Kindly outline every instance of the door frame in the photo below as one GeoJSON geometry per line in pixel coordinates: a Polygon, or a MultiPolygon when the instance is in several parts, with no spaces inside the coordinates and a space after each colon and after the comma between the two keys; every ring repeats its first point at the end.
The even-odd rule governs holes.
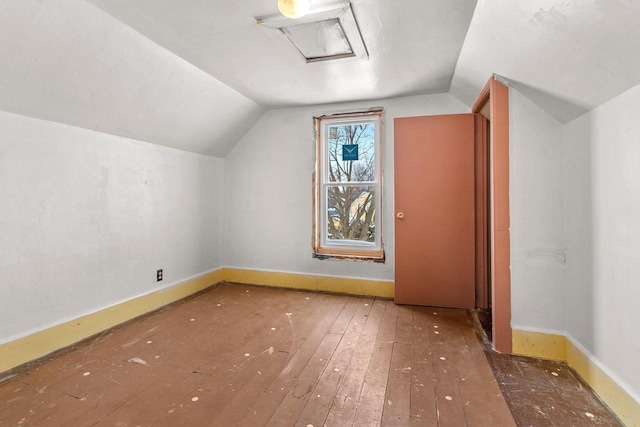
{"type": "Polygon", "coordinates": [[[509,174],[509,90],[507,86],[500,82],[494,73],[490,78],[478,96],[472,108],[472,113],[480,113],[488,102],[490,109],[490,119],[489,123],[490,135],[489,143],[490,157],[488,168],[489,177],[490,207],[489,211],[490,231],[490,267],[493,346],[495,350],[504,353],[512,353],[511,302],[510,248],[509,174]]]}

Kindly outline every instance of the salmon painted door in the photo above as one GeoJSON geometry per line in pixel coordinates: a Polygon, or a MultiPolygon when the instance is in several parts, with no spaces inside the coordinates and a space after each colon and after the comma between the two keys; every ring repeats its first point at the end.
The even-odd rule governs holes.
{"type": "Polygon", "coordinates": [[[465,308],[475,308],[475,211],[475,125],[480,116],[472,114],[455,115],[400,118],[394,119],[395,221],[395,303],[402,304],[465,308]]]}

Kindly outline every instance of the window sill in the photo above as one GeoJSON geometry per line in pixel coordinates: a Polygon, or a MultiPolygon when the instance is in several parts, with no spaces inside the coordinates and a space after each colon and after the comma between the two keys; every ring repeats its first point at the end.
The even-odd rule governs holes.
{"type": "Polygon", "coordinates": [[[320,248],[313,252],[312,257],[320,260],[335,259],[345,260],[362,261],[381,263],[385,263],[386,257],[384,250],[377,252],[366,252],[358,251],[354,249],[350,250],[339,250],[320,248]]]}

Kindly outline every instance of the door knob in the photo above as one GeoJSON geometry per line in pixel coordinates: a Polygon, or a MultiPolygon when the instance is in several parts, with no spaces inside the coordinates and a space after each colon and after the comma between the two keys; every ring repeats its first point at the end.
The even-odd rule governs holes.
{"type": "Polygon", "coordinates": [[[397,214],[397,218],[399,219],[403,219],[405,215],[404,214],[403,212],[398,212],[397,214]]]}

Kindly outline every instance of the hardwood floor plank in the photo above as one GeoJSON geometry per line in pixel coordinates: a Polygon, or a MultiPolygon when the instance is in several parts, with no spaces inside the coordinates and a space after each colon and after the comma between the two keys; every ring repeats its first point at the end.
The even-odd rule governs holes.
{"type": "Polygon", "coordinates": [[[390,366],[398,314],[398,306],[389,302],[386,306],[374,347],[374,351],[366,374],[353,425],[360,426],[380,425],[385,401],[385,397],[390,366]]]}
{"type": "Polygon", "coordinates": [[[327,300],[323,309],[324,314],[315,327],[302,344],[290,357],[289,361],[276,378],[251,406],[248,412],[239,425],[248,426],[266,425],[294,385],[296,380],[310,361],[312,357],[317,356],[316,352],[346,303],[347,298],[342,296],[326,295],[327,300]]]}
{"type": "MultiPolygon", "coordinates": [[[[154,388],[147,387],[118,410],[104,418],[103,425],[113,425],[117,422],[131,418],[143,420],[155,416],[173,419],[174,413],[191,408],[190,404],[180,407],[179,399],[187,400],[192,398],[191,394],[201,388],[209,395],[215,395],[220,389],[201,386],[208,380],[218,381],[221,385],[231,380],[234,374],[231,364],[224,370],[215,366],[223,367],[227,361],[243,362],[246,350],[239,346],[245,346],[254,341],[257,329],[266,330],[263,323],[243,322],[245,310],[255,305],[256,300],[246,295],[250,287],[230,288],[230,293],[222,292],[212,301],[207,310],[213,310],[217,316],[225,316],[225,322],[235,322],[239,325],[233,331],[233,341],[226,334],[226,340],[220,332],[212,336],[207,332],[211,325],[203,312],[196,316],[194,311],[187,312],[192,306],[181,307],[185,311],[177,310],[177,317],[170,325],[180,325],[189,332],[186,337],[180,340],[181,346],[173,351],[166,349],[159,359],[149,355],[142,354],[149,362],[153,372],[166,373],[175,373],[184,372],[184,377],[190,373],[201,374],[190,379],[200,378],[196,388],[191,382],[172,381],[173,375],[163,376],[160,381],[154,383],[154,388]],[[222,312],[216,304],[225,304],[226,297],[233,297],[234,293],[241,298],[230,298],[228,306],[243,308],[222,312]],[[149,413],[149,401],[154,401],[162,404],[162,412],[149,413]],[[189,355],[185,354],[188,349],[193,350],[189,355]],[[179,396],[178,391],[182,392],[186,396],[179,396]]],[[[308,300],[295,295],[293,299],[285,293],[271,293],[263,301],[261,314],[266,316],[274,312],[280,312],[296,304],[309,304],[308,300]]],[[[139,369],[147,367],[139,364],[133,364],[139,369]]],[[[283,320],[281,326],[284,331],[285,322],[283,320]]],[[[262,290],[258,290],[253,294],[260,294],[262,290]]],[[[196,405],[191,412],[197,412],[196,405]]],[[[135,343],[144,347],[144,343],[135,343]]],[[[138,350],[133,354],[141,354],[138,350]]],[[[213,326],[219,322],[212,322],[213,326]]],[[[166,333],[163,326],[162,333],[166,333]]]]}
{"type": "Polygon", "coordinates": [[[135,425],[152,425],[163,419],[167,414],[171,414],[179,408],[183,409],[188,408],[193,404],[191,400],[194,395],[199,394],[196,390],[200,389],[202,383],[206,380],[207,374],[192,372],[181,378],[166,378],[155,383],[131,400],[123,400],[121,405],[94,424],[86,424],[101,427],[135,425]]]}
{"type": "Polygon", "coordinates": [[[395,334],[394,342],[398,343],[407,344],[412,344],[413,338],[413,306],[398,306],[398,315],[395,334]]]}
{"type": "Polygon", "coordinates": [[[293,426],[304,408],[321,374],[324,370],[340,341],[342,335],[327,333],[314,355],[294,383],[286,397],[278,407],[266,425],[269,426],[293,426]]]}
{"type": "MultiPolygon", "coordinates": [[[[240,348],[221,360],[217,355],[213,365],[218,367],[202,384],[203,397],[198,397],[202,404],[193,406],[186,412],[179,409],[163,418],[163,424],[168,425],[190,419],[198,425],[207,425],[215,415],[223,411],[244,388],[251,386],[253,380],[262,370],[273,373],[273,369],[282,370],[286,364],[292,349],[299,345],[313,325],[313,319],[309,320],[305,313],[309,310],[308,306],[317,294],[306,294],[308,295],[286,305],[275,304],[271,315],[266,316],[267,322],[247,322],[259,325],[260,329],[240,348]]],[[[232,341],[234,336],[233,332],[229,331],[228,340],[232,341]]]]}
{"type": "Polygon", "coordinates": [[[465,343],[465,351],[461,353],[457,369],[459,373],[459,386],[461,397],[465,403],[465,417],[469,425],[487,427],[498,425],[508,427],[515,426],[515,422],[510,412],[493,372],[485,366],[486,360],[480,357],[484,352],[469,321],[460,331],[461,336],[465,343]],[[468,368],[475,365],[475,369],[468,368]]]}
{"type": "Polygon", "coordinates": [[[410,424],[410,399],[412,368],[411,364],[413,351],[413,345],[409,343],[394,342],[393,347],[383,413],[382,421],[381,425],[390,427],[397,426],[405,426],[410,424]]]}
{"type": "Polygon", "coordinates": [[[351,298],[348,305],[354,307],[354,313],[343,335],[339,344],[312,392],[302,413],[296,422],[296,426],[323,425],[329,411],[332,405],[340,384],[343,380],[347,371],[372,307],[373,299],[365,298],[351,298]]]}
{"type": "MultiPolygon", "coordinates": [[[[289,296],[284,293],[268,293],[262,296],[263,290],[255,290],[250,287],[228,287],[223,287],[216,298],[196,310],[193,304],[184,304],[176,311],[171,323],[156,331],[162,334],[161,338],[152,337],[154,342],[160,343],[177,325],[188,332],[178,341],[180,345],[173,348],[160,346],[156,349],[142,341],[128,347],[141,355],[141,360],[149,360],[149,366],[162,372],[179,372],[208,374],[201,378],[203,382],[211,375],[217,373],[214,365],[240,351],[239,346],[251,341],[256,332],[256,324],[251,322],[243,322],[244,317],[243,312],[259,303],[264,307],[260,315],[268,315],[274,311],[281,311],[293,303],[309,304],[307,300],[302,300],[299,295],[289,296]],[[234,340],[224,339],[223,334],[218,333],[213,335],[208,332],[210,328],[220,327],[220,317],[218,321],[212,321],[207,314],[214,316],[224,316],[222,322],[234,322],[239,324],[234,331],[234,340]],[[160,353],[158,359],[151,355],[155,352],[160,353]],[[225,306],[240,308],[235,310],[228,310],[225,306]],[[136,348],[143,345],[141,351],[136,348]],[[145,355],[144,351],[153,351],[145,355]]],[[[148,401],[166,402],[167,411],[157,415],[170,418],[176,409],[171,406],[178,398],[175,390],[181,390],[179,383],[172,384],[165,381],[143,391],[120,409],[103,420],[107,426],[111,420],[123,418],[118,412],[127,412],[129,417],[144,419],[150,417],[148,405],[148,401]],[[139,416],[133,416],[134,408],[138,408],[139,416]],[[168,388],[172,385],[179,388],[168,388]]],[[[186,389],[184,393],[190,394],[186,389]]]]}
{"type": "Polygon", "coordinates": [[[410,390],[412,365],[411,367],[413,348],[413,315],[411,306],[399,306],[390,367],[384,406],[382,422],[382,426],[408,425],[410,417],[410,390]]]}
{"type": "MultiPolygon", "coordinates": [[[[325,295],[319,295],[303,313],[291,312],[290,318],[294,319],[291,324],[290,333],[292,344],[288,352],[282,349],[281,353],[286,354],[285,364],[278,364],[270,363],[259,370],[252,380],[236,394],[228,405],[212,419],[211,425],[237,425],[253,409],[247,403],[254,402],[273,384],[280,374],[290,369],[289,365],[292,359],[299,351],[302,346],[309,341],[309,337],[313,335],[321,318],[325,317],[331,306],[332,297],[325,295]]],[[[317,338],[315,348],[321,340],[317,338]]],[[[313,347],[313,340],[310,347],[313,347]]]]}
{"type": "Polygon", "coordinates": [[[433,371],[433,367],[431,342],[433,331],[431,327],[433,323],[430,319],[433,315],[431,310],[426,307],[413,307],[413,337],[412,372],[410,398],[411,402],[410,407],[410,416],[412,425],[428,426],[438,426],[438,421],[435,388],[436,379],[433,371]]]}
{"type": "Polygon", "coordinates": [[[454,361],[460,348],[464,346],[464,342],[459,335],[458,319],[460,315],[466,315],[461,311],[455,312],[444,309],[437,309],[438,317],[434,317],[431,324],[433,332],[432,338],[432,368],[436,379],[435,392],[439,426],[445,427],[452,426],[466,426],[466,421],[464,411],[464,404],[459,392],[457,374],[454,367],[454,361]]]}
{"type": "Polygon", "coordinates": [[[344,334],[352,319],[359,305],[358,303],[359,297],[347,297],[349,298],[341,313],[332,326],[329,333],[342,335],[344,334]]]}
{"type": "Polygon", "coordinates": [[[392,304],[393,303],[382,300],[375,300],[372,307],[361,335],[351,362],[343,380],[339,387],[325,423],[328,426],[347,426],[352,424],[355,416],[364,383],[366,373],[372,357],[376,339],[384,311],[387,303],[392,304]]]}

